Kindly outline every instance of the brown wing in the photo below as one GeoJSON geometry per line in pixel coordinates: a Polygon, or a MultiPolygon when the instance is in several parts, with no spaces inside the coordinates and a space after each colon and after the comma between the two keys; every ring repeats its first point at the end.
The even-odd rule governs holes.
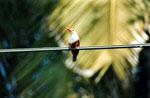
{"type": "MultiPolygon", "coordinates": [[[[80,45],[80,41],[79,40],[71,44],[69,44],[69,49],[71,47],[72,48],[76,48],[80,45]]],[[[72,52],[73,56],[77,56],[79,52],[79,50],[72,50],[72,52]]]]}
{"type": "Polygon", "coordinates": [[[80,41],[79,40],[77,41],[75,46],[77,47],[80,46],[80,41]]]}
{"type": "Polygon", "coordinates": [[[71,48],[72,43],[71,45],[69,42],[69,48],[71,48]]]}

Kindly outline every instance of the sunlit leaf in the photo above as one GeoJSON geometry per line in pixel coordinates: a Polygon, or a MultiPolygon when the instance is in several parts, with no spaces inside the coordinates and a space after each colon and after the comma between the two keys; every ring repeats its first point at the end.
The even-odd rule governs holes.
{"type": "MultiPolygon", "coordinates": [[[[65,0],[61,0],[52,14],[49,15],[49,19],[48,23],[49,25],[49,29],[55,31],[54,34],[56,37],[61,34],[62,35],[64,35],[58,40],[62,41],[60,42],[60,46],[68,45],[68,34],[64,27],[67,27],[74,28],[78,33],[80,37],[81,43],[82,46],[97,45],[114,45],[131,44],[144,43],[145,41],[148,37],[145,33],[143,29],[145,24],[141,19],[137,19],[137,15],[135,14],[140,14],[138,9],[144,10],[143,14],[147,12],[146,11],[145,9],[146,5],[144,5],[143,0],[139,1],[140,3],[135,4],[135,5],[134,9],[129,7],[131,3],[129,0],[126,1],[122,0],[71,0],[67,1],[65,0]],[[132,24],[129,22],[132,17],[134,21],[132,24]]],[[[80,51],[77,62],[75,64],[71,62],[72,57],[71,56],[71,52],[69,57],[66,61],[66,65],[67,67],[72,69],[76,72],[85,77],[88,78],[92,77],[95,73],[99,71],[99,75],[97,77],[95,81],[98,82],[104,75],[107,71],[111,65],[113,69],[118,78],[122,80],[126,79],[127,77],[126,71],[129,70],[130,66],[135,66],[138,62],[138,54],[141,49],[117,49],[115,50],[107,50],[85,51],[80,51]]]]}

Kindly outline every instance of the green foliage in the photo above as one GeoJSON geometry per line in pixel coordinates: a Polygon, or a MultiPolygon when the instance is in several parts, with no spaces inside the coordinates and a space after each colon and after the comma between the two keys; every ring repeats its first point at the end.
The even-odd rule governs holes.
{"type": "MultiPolygon", "coordinates": [[[[61,52],[55,51],[51,52],[46,52],[24,53],[11,53],[13,54],[8,53],[0,54],[2,63],[6,73],[6,77],[2,77],[2,82],[4,86],[4,89],[0,95],[3,97],[5,96],[9,97],[13,96],[20,97],[37,97],[41,98],[45,97],[50,98],[59,98],[68,96],[72,84],[71,79],[72,81],[72,72],[67,69],[64,65],[64,60],[66,57],[66,55],[60,51],[61,52]]],[[[8,48],[31,47],[58,47],[57,43],[53,37],[49,37],[50,32],[51,33],[48,29],[45,24],[47,15],[50,13],[57,3],[57,1],[55,0],[48,1],[38,0],[34,1],[32,0],[28,0],[24,1],[24,0],[17,1],[13,0],[9,1],[5,0],[7,1],[0,1],[1,2],[0,11],[0,33],[1,37],[0,46],[2,48],[8,48]]]]}

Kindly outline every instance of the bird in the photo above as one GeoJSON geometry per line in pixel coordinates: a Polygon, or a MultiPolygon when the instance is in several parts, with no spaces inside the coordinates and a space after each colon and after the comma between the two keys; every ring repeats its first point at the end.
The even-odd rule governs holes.
{"type": "MultiPolygon", "coordinates": [[[[75,30],[71,28],[70,30],[70,28],[66,28],[69,32],[70,33],[68,37],[69,47],[70,48],[78,48],[76,47],[80,46],[80,42],[79,37],[75,30]]],[[[74,63],[77,59],[77,55],[79,54],[79,50],[71,50],[73,57],[72,59],[74,63]]]]}

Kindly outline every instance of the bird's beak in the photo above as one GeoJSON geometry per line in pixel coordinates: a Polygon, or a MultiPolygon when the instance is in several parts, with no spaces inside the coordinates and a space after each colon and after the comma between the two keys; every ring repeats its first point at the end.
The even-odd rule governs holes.
{"type": "Polygon", "coordinates": [[[65,28],[70,32],[71,32],[73,31],[68,28],[65,28]]]}

